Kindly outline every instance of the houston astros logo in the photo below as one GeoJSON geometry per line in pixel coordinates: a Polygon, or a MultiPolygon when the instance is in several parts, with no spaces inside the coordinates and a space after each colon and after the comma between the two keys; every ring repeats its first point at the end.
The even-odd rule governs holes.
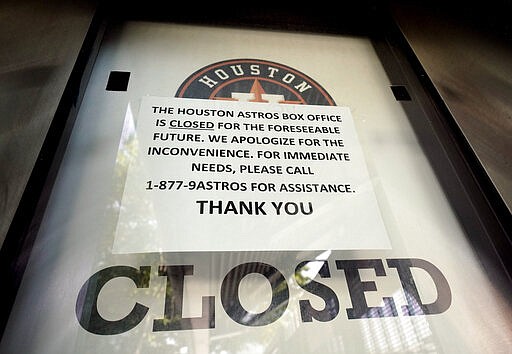
{"type": "Polygon", "coordinates": [[[176,93],[175,97],[221,100],[294,104],[323,105],[336,105],[334,101],[326,91],[313,79],[297,70],[282,64],[258,59],[234,59],[215,63],[202,68],[195,72],[184,81],[176,93]]]}

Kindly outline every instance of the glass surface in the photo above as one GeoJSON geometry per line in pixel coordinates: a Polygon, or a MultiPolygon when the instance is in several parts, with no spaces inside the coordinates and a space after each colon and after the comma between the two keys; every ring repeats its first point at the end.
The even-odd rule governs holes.
{"type": "MultiPolygon", "coordinates": [[[[124,23],[106,32],[55,186],[0,347],[1,353],[376,353],[399,352],[430,353],[499,353],[511,348],[512,316],[509,301],[511,285],[498,281],[493,269],[486,269],[457,218],[412,127],[403,106],[416,104],[414,92],[409,91],[412,101],[396,101],[392,85],[370,39],[364,37],[242,29],[137,21],[124,23]],[[240,135],[255,138],[287,137],[296,139],[297,146],[238,144],[252,153],[317,152],[354,154],[351,161],[326,162],[300,160],[301,177],[290,174],[240,173],[240,165],[289,166],[289,162],[272,155],[266,158],[185,158],[181,156],[148,156],[146,145],[153,139],[156,146],[208,147],[204,141],[212,133],[186,130],[190,140],[164,143],[153,138],[152,132],[162,132],[156,120],[170,120],[160,108],[187,102],[185,107],[212,108],[213,102],[200,102],[211,97],[223,109],[279,113],[277,121],[285,125],[282,113],[343,115],[343,123],[303,123],[309,126],[341,127],[346,146],[336,145],[336,133],[309,135],[320,140],[318,147],[297,143],[308,136],[295,133],[270,132],[265,117],[262,130],[242,127],[240,135]],[[230,207],[209,220],[187,204],[196,200],[229,200],[238,201],[277,201],[295,203],[314,199],[314,209],[289,209],[285,223],[274,215],[240,215],[240,203],[230,207]],[[170,180],[246,182],[248,191],[175,191],[166,177],[148,168],[144,184],[127,184],[134,175],[133,168],[141,158],[168,172],[170,180]],[[250,190],[251,181],[266,184],[307,183],[349,185],[357,193],[370,195],[378,210],[361,206],[343,192],[291,192],[250,190]],[[117,90],[106,90],[111,72],[130,72],[128,84],[117,90]],[[355,221],[372,231],[365,231],[350,245],[339,241],[355,221]],[[209,247],[191,242],[176,251],[172,239],[186,241],[191,236],[177,226],[203,236],[209,247]],[[227,95],[228,83],[250,80],[252,86],[241,95],[227,95]],[[199,79],[217,89],[202,97],[202,90],[187,91],[199,79]],[[376,229],[383,233],[384,242],[368,243],[376,229]],[[183,171],[189,163],[202,163],[202,171],[183,171]],[[155,240],[154,229],[167,241],[144,248],[155,240]],[[127,229],[133,230],[132,245],[123,244],[127,229]],[[237,172],[230,176],[220,169],[231,163],[237,172]],[[276,241],[288,226],[286,247],[276,241]],[[234,246],[233,236],[237,231],[246,238],[234,246]],[[147,124],[140,121],[154,119],[154,131],[147,124]],[[307,98],[308,85],[317,96],[307,98]],[[253,86],[256,77],[263,83],[261,87],[253,86]],[[342,183],[339,175],[345,173],[348,183],[342,183]],[[287,108],[277,108],[284,99],[287,108]],[[228,61],[227,67],[214,65],[228,61]],[[305,107],[295,108],[299,100],[305,107]],[[156,196],[164,201],[153,203],[156,196]]],[[[215,134],[230,137],[225,149],[234,149],[233,136],[218,129],[215,134]]],[[[216,124],[230,119],[207,117],[202,122],[216,124]]],[[[243,118],[232,117],[231,123],[244,123],[243,118]]],[[[201,121],[195,112],[190,121],[201,121]]]]}

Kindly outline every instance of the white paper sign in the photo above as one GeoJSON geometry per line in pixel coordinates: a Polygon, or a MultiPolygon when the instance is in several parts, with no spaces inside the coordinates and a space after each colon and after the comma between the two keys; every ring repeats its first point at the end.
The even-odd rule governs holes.
{"type": "Polygon", "coordinates": [[[130,157],[113,248],[113,253],[203,251],[309,250],[318,249],[389,249],[390,244],[382,219],[349,108],[345,107],[276,104],[158,97],[143,97],[135,123],[126,126],[119,154],[130,157]]]}

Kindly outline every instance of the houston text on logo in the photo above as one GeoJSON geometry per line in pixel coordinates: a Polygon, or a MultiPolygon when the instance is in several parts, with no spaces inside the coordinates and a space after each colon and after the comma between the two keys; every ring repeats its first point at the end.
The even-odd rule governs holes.
{"type": "Polygon", "coordinates": [[[313,79],[299,71],[285,65],[269,61],[252,59],[234,59],[218,62],[201,68],[184,81],[176,93],[176,97],[221,100],[259,102],[291,104],[326,105],[334,106],[335,102],[325,90],[313,79]]]}

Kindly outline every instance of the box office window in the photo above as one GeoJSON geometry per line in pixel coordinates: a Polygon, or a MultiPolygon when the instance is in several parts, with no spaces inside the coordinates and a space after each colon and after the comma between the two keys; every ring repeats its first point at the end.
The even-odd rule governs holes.
{"type": "Polygon", "coordinates": [[[46,353],[85,352],[265,353],[270,352],[499,352],[510,342],[510,283],[487,236],[485,226],[476,227],[480,211],[471,205],[458,158],[449,148],[447,129],[438,123],[436,111],[403,53],[383,36],[206,23],[131,19],[108,23],[55,182],[2,339],[2,352],[46,353]]]}

